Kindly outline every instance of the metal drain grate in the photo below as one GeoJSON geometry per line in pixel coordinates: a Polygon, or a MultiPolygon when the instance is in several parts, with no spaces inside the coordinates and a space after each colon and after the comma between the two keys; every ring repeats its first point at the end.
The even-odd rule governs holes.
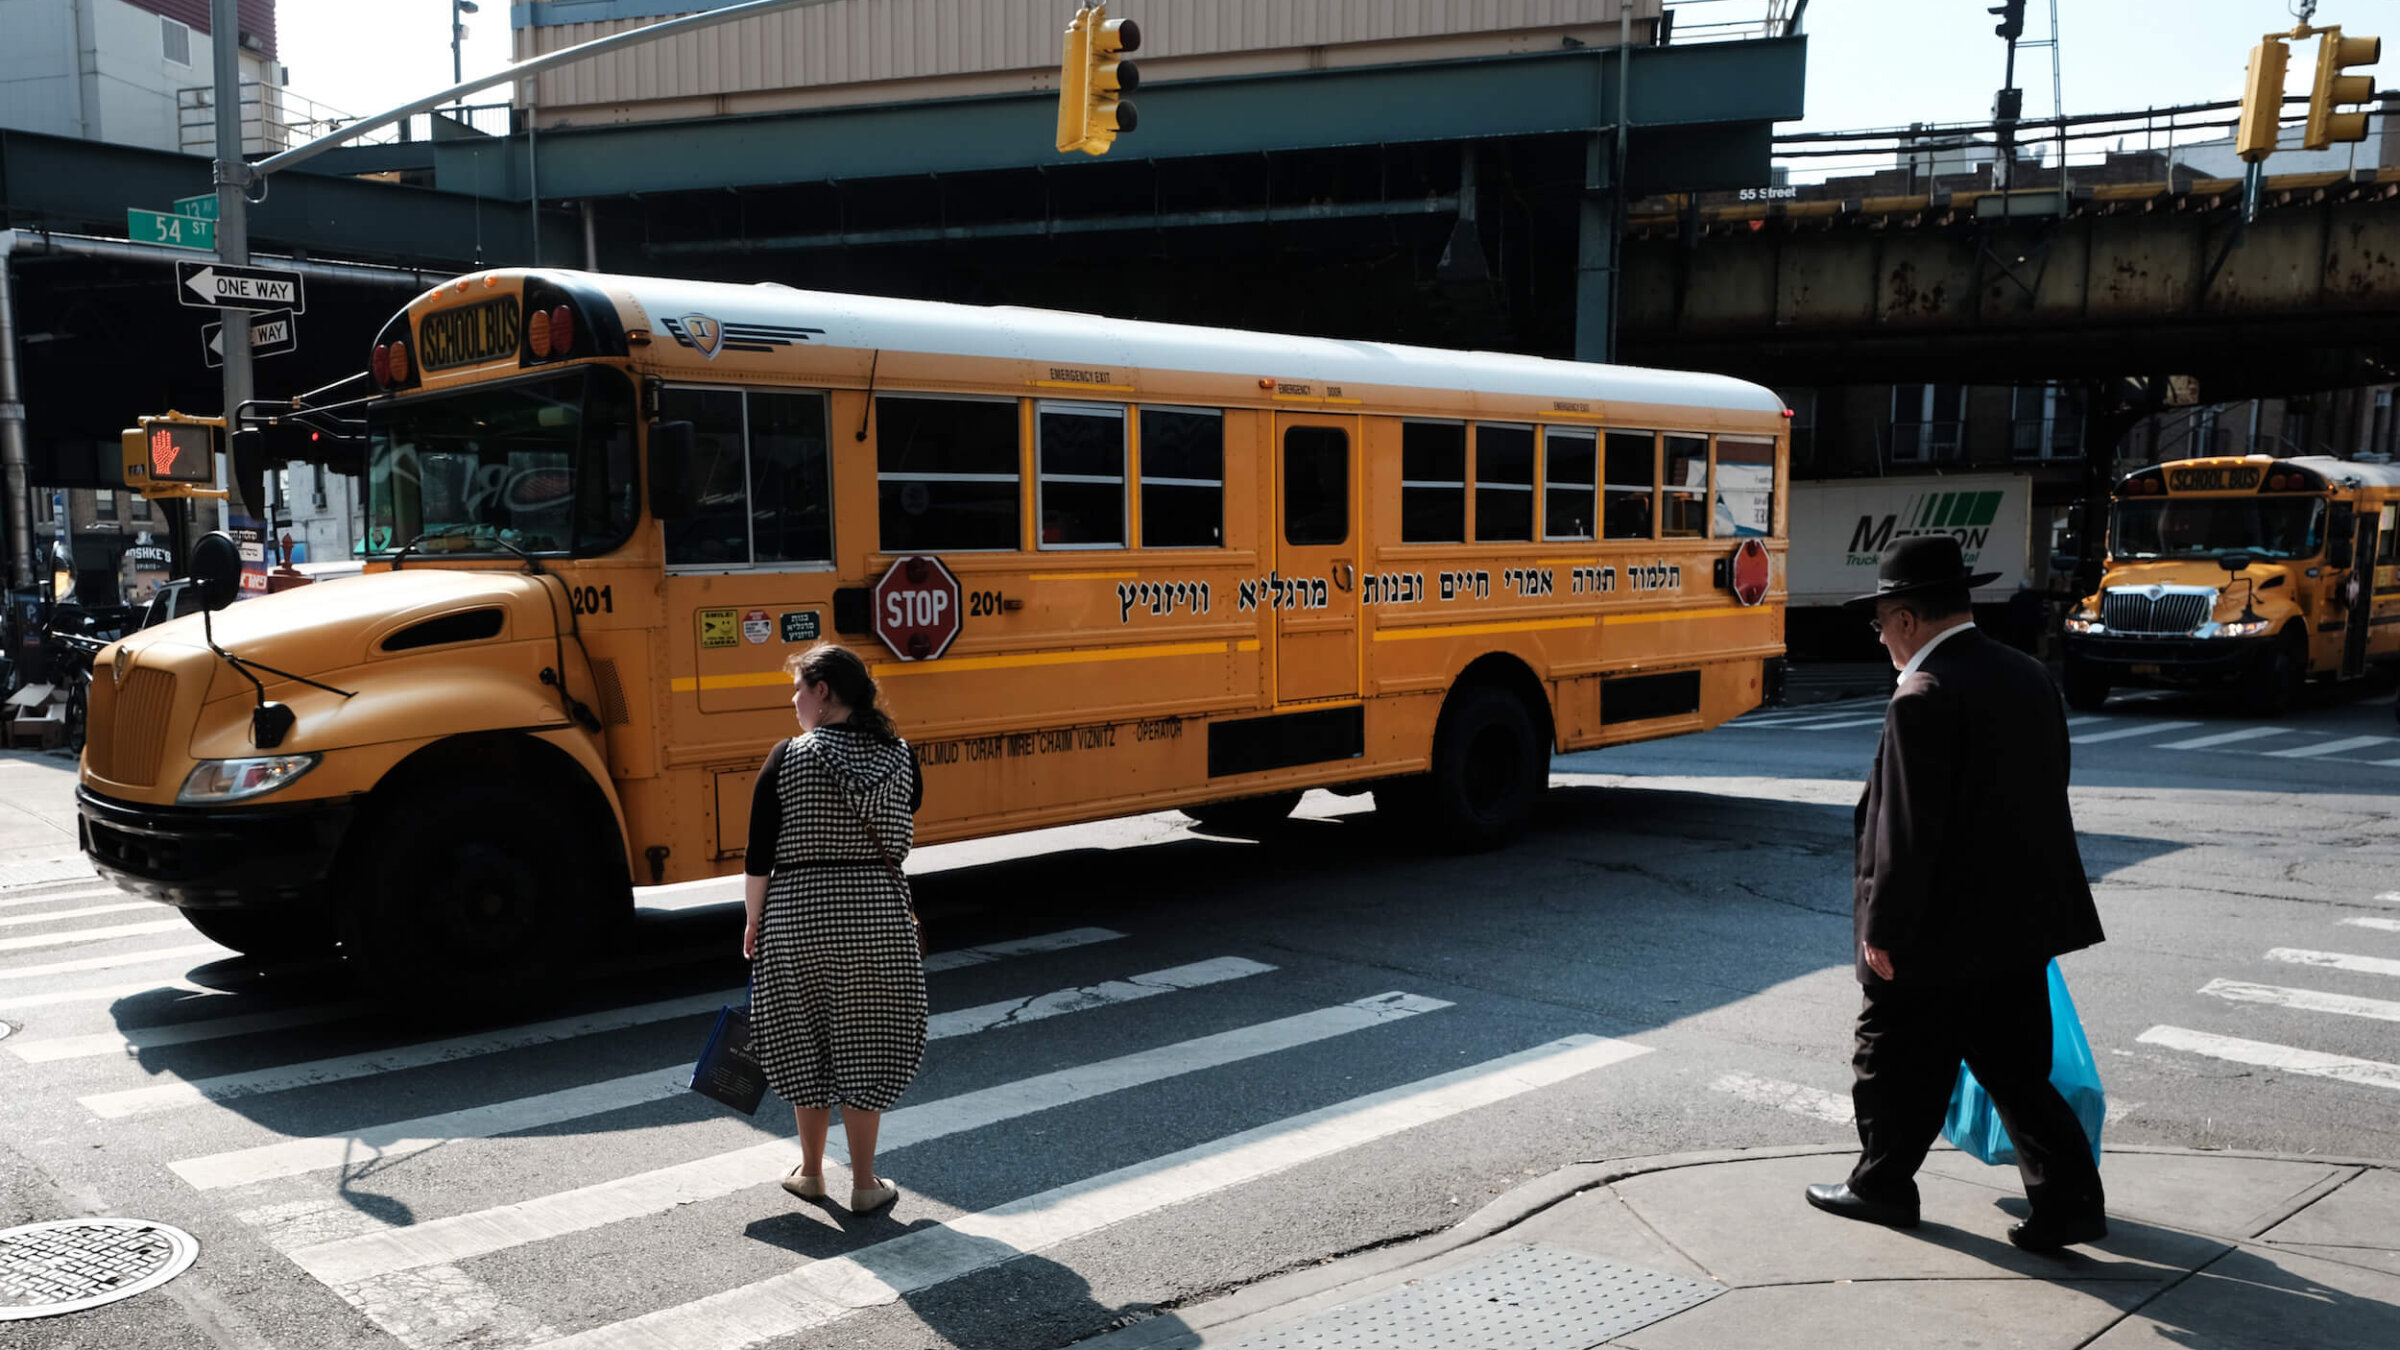
{"type": "Polygon", "coordinates": [[[1714,1298],[1725,1290],[1719,1285],[1621,1265],[1559,1248],[1534,1245],[1512,1248],[1449,1274],[1403,1287],[1241,1339],[1226,1350],[1330,1350],[1372,1347],[1376,1350],[1581,1350],[1613,1340],[1714,1298]]]}
{"type": "Polygon", "coordinates": [[[172,1227],[134,1219],[95,1217],[41,1223],[0,1230],[0,1320],[18,1320],[72,1313],[118,1301],[163,1284],[181,1274],[196,1258],[199,1248],[192,1236],[172,1227]]]}

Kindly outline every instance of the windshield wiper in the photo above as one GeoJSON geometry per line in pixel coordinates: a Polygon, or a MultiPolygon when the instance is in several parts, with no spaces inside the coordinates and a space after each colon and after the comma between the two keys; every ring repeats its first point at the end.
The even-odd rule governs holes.
{"type": "MultiPolygon", "coordinates": [[[[441,527],[421,532],[401,548],[393,558],[393,571],[401,570],[406,557],[421,544],[440,539],[464,537],[491,528],[480,524],[467,523],[441,527]]],[[[504,542],[493,532],[493,542],[504,542]]],[[[513,550],[518,552],[522,557],[522,550],[513,550]]]]}

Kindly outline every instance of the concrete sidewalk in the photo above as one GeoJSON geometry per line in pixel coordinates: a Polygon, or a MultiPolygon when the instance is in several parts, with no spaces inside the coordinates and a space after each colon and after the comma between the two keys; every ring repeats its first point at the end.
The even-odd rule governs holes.
{"type": "Polygon", "coordinates": [[[1284,1276],[1084,1343],[1105,1350],[1338,1347],[1565,1350],[1609,1344],[1643,1350],[1879,1350],[1936,1346],[2121,1349],[2150,1346],[2389,1350],[2400,1345],[2400,1166],[2371,1162],[2141,1148],[2106,1153],[2111,1237],[2057,1256],[2033,1256],[2007,1243],[2005,1228],[2026,1213],[2014,1168],[1989,1168],[1944,1147],[1920,1175],[1922,1226],[1906,1233],[1821,1214],[1802,1200],[1806,1183],[1843,1179],[1855,1154],[1849,1146],[1692,1154],[1571,1166],[1508,1193],[1452,1230],[1284,1276]]]}
{"type": "Polygon", "coordinates": [[[88,879],[89,867],[78,852],[74,792],[78,777],[78,759],[64,751],[0,750],[0,884],[35,883],[41,864],[57,861],[69,862],[88,879]]]}

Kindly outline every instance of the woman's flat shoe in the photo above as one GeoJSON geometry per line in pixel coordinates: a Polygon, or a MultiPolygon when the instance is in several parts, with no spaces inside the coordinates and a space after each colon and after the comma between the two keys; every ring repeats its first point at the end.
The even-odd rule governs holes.
{"type": "Polygon", "coordinates": [[[850,1208],[854,1214],[865,1215],[895,1203],[899,1194],[898,1187],[887,1179],[879,1179],[876,1187],[867,1189],[853,1189],[850,1208]]]}
{"type": "Polygon", "coordinates": [[[822,1175],[805,1177],[797,1166],[780,1183],[783,1189],[801,1199],[814,1201],[826,1199],[827,1191],[822,1175]]]}

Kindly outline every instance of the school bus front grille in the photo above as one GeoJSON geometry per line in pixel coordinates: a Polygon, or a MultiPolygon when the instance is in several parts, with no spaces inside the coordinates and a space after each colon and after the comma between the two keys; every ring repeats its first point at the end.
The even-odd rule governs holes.
{"type": "Polygon", "coordinates": [[[2212,594],[2189,592],[2169,592],[2154,599],[2140,590],[2110,592],[2104,599],[2102,622],[2111,633],[2147,634],[2180,636],[2190,633],[2208,618],[2213,606],[2212,594]]]}
{"type": "Polygon", "coordinates": [[[144,787],[154,785],[164,751],[177,678],[167,671],[138,667],[128,672],[120,687],[105,669],[95,671],[87,714],[86,760],[95,775],[113,782],[144,787]]]}

